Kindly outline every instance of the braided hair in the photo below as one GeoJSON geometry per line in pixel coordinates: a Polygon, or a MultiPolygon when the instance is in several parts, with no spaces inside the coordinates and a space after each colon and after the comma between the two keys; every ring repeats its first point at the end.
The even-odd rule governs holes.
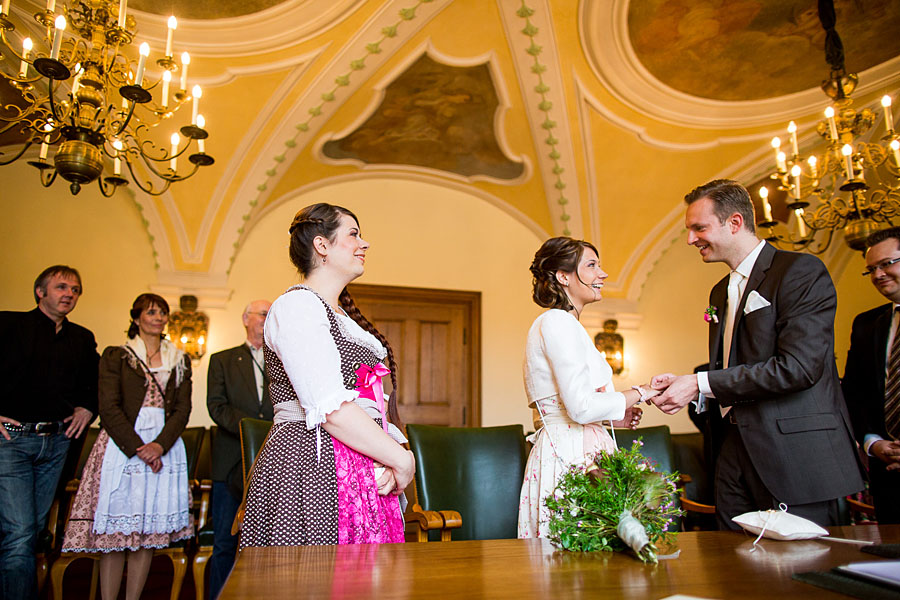
{"type": "Polygon", "coordinates": [[[389,399],[387,413],[389,421],[402,430],[403,425],[400,419],[398,409],[398,399],[397,366],[392,348],[387,339],[377,329],[374,325],[363,316],[349,292],[345,286],[339,297],[339,304],[349,317],[379,340],[386,349],[392,387],[392,391],[389,399]]]}
{"type": "Polygon", "coordinates": [[[567,311],[571,311],[573,307],[565,291],[565,287],[560,284],[556,277],[557,271],[570,272],[575,272],[577,277],[577,268],[586,247],[599,254],[594,246],[586,241],[562,236],[548,239],[542,245],[536,253],[530,267],[533,278],[533,299],[535,303],[544,308],[556,308],[567,311]]]}
{"type": "MultiPolygon", "coordinates": [[[[289,229],[290,234],[289,255],[293,264],[304,277],[308,277],[312,271],[318,267],[313,242],[318,235],[334,242],[342,216],[347,215],[359,223],[355,214],[346,208],[325,203],[317,203],[304,208],[296,214],[289,229]]],[[[387,351],[388,365],[393,389],[388,403],[387,414],[389,421],[402,430],[403,426],[398,411],[397,366],[391,346],[387,340],[370,321],[363,316],[345,287],[339,297],[339,304],[349,317],[379,340],[387,351]]]]}

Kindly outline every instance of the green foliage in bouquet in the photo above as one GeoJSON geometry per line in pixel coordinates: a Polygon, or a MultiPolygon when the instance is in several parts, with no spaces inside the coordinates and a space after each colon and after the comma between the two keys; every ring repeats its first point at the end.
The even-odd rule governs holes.
{"type": "Polygon", "coordinates": [[[572,551],[622,551],[630,547],[645,562],[657,563],[657,542],[673,542],[674,534],[666,531],[673,518],[682,514],[676,503],[675,496],[677,473],[654,472],[650,462],[639,452],[643,442],[638,438],[629,449],[620,449],[610,454],[598,453],[586,464],[573,466],[561,478],[553,494],[546,497],[544,501],[550,512],[549,530],[551,542],[557,547],[572,551]]]}

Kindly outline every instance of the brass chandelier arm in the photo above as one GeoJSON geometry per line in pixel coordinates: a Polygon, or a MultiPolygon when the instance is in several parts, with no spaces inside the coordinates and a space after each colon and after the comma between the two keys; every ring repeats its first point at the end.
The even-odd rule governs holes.
{"type": "Polygon", "coordinates": [[[7,160],[0,159],[0,166],[5,166],[10,164],[14,162],[24,155],[24,154],[30,147],[34,143],[30,140],[28,140],[19,151],[18,153],[14,155],[11,159],[7,160]]]}

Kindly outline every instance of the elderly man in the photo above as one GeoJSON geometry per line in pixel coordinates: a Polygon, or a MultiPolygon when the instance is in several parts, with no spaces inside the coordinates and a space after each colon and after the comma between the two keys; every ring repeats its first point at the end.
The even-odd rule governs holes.
{"type": "Polygon", "coordinates": [[[790,512],[824,526],[839,524],[838,498],[860,490],[864,485],[834,359],[833,329],[837,298],[831,278],[821,261],[812,255],[778,250],[756,237],[753,206],[746,188],[731,180],[715,180],[693,190],[685,197],[688,244],[697,247],[704,263],[725,262],[732,271],[710,291],[708,314],[717,316],[709,324],[709,370],[682,376],[657,376],[653,384],[669,388],[651,401],[671,415],[693,401],[706,402],[716,464],[715,499],[720,529],[740,529],[731,519],[745,512],[778,508],[783,502],[790,512]]]}
{"type": "Polygon", "coordinates": [[[867,241],[865,277],[870,278],[876,289],[891,302],[860,314],[854,319],[844,378],[842,384],[857,438],[869,456],[869,473],[870,485],[878,523],[900,523],[900,421],[900,336],[897,331],[900,320],[900,228],[896,227],[876,232],[867,241]]]}
{"type": "Polygon", "coordinates": [[[69,266],[57,265],[45,269],[35,280],[34,293],[37,308],[29,312],[0,312],[0,405],[0,528],[0,597],[7,599],[34,598],[36,594],[35,556],[37,535],[44,526],[72,438],[80,437],[97,412],[98,357],[94,336],[90,331],[69,321],[66,316],[74,309],[83,290],[79,273],[69,266]]]}
{"type": "Polygon", "coordinates": [[[247,340],[239,346],[213,354],[210,359],[208,374],[207,403],[210,415],[218,426],[212,457],[212,520],[214,531],[214,547],[210,562],[209,598],[215,598],[219,593],[234,562],[237,548],[237,536],[231,536],[231,527],[242,498],[243,486],[239,425],[241,418],[273,419],[273,407],[269,397],[263,352],[263,338],[265,319],[271,303],[264,300],[256,300],[246,306],[242,318],[247,340]]]}

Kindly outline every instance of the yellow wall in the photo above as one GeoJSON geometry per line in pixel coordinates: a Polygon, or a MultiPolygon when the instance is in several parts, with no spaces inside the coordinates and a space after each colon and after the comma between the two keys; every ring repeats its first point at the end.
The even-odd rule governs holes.
{"type": "Polygon", "coordinates": [[[134,298],[140,293],[147,291],[156,278],[151,246],[139,212],[127,193],[120,191],[112,198],[103,198],[95,184],[84,188],[77,196],[71,196],[66,182],[60,179],[49,188],[43,188],[37,180],[37,171],[21,160],[0,170],[2,209],[0,224],[0,282],[0,310],[30,310],[35,307],[32,290],[35,277],[46,267],[55,264],[67,264],[80,270],[85,291],[70,317],[72,321],[88,327],[94,332],[100,352],[105,346],[123,343],[129,322],[129,311],[134,298]]]}

